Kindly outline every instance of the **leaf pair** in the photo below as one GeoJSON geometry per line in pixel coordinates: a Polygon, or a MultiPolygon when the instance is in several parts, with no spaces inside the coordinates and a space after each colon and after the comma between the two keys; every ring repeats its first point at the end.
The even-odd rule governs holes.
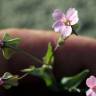
{"type": "Polygon", "coordinates": [[[3,55],[5,59],[10,59],[10,57],[16,52],[12,50],[13,46],[15,48],[17,48],[20,42],[20,39],[18,38],[11,38],[9,34],[5,33],[4,37],[3,38],[4,46],[2,48],[3,55]]]}

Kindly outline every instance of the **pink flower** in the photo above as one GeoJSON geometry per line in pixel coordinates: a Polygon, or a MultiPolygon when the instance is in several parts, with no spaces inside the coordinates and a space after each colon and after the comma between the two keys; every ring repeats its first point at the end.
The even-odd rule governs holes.
{"type": "Polygon", "coordinates": [[[96,96],[96,77],[95,76],[91,76],[86,80],[86,84],[89,88],[90,89],[86,92],[86,96],[96,96]]]}
{"type": "Polygon", "coordinates": [[[74,8],[69,8],[67,12],[66,13],[65,15],[62,11],[61,11],[58,9],[54,10],[53,14],[52,15],[52,16],[55,21],[55,22],[52,27],[54,28],[55,32],[60,32],[63,37],[67,37],[67,36],[71,35],[72,31],[72,29],[71,25],[76,25],[74,24],[78,23],[79,20],[78,15],[78,11],[74,8]]]}
{"type": "Polygon", "coordinates": [[[96,92],[91,89],[90,89],[86,92],[86,96],[96,96],[96,92]]]}

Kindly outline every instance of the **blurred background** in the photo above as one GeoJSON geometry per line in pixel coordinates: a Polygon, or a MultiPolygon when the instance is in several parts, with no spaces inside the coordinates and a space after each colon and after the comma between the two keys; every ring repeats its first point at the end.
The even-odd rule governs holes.
{"type": "Polygon", "coordinates": [[[58,8],[62,10],[65,10],[69,8],[70,7],[74,7],[79,11],[80,25],[81,26],[79,32],[79,34],[84,35],[95,37],[96,37],[96,0],[0,0],[0,29],[5,28],[26,28],[43,29],[52,30],[51,25],[52,27],[53,20],[51,16],[53,10],[58,8]]]}

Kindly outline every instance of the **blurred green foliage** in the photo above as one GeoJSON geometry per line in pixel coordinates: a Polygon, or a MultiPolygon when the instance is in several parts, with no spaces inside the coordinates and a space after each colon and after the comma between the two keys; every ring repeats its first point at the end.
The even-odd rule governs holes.
{"type": "Polygon", "coordinates": [[[74,7],[79,11],[79,15],[81,27],[79,31],[80,33],[81,34],[96,37],[96,11],[96,0],[0,0],[0,28],[18,27],[19,28],[27,28],[44,29],[52,29],[51,26],[53,22],[51,15],[54,9],[58,8],[62,10],[65,10],[70,7],[74,7]]]}

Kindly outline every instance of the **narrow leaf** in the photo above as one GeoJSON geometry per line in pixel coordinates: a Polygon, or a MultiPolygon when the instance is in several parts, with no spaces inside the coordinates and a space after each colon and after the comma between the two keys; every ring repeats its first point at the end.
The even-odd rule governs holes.
{"type": "MultiPolygon", "coordinates": [[[[13,38],[15,39],[11,39],[6,42],[7,44],[13,47],[18,47],[18,46],[20,43],[20,38],[13,38]]],[[[5,46],[6,46],[6,45],[5,44],[5,46]]]]}
{"type": "Polygon", "coordinates": [[[51,70],[44,70],[46,71],[42,74],[41,78],[44,80],[47,87],[51,87],[54,83],[54,79],[51,72],[49,71],[51,70]]]}
{"type": "Polygon", "coordinates": [[[2,52],[5,59],[9,60],[15,52],[11,49],[10,48],[6,48],[6,47],[2,49],[2,52]]]}
{"type": "Polygon", "coordinates": [[[74,76],[68,77],[64,77],[61,81],[61,85],[62,83],[63,88],[69,91],[75,91],[73,90],[77,91],[79,89],[77,88],[86,77],[89,72],[89,70],[85,70],[80,73],[74,76]]]}
{"type": "Polygon", "coordinates": [[[51,42],[50,44],[49,42],[47,51],[44,57],[43,56],[43,60],[44,64],[52,64],[54,61],[53,50],[52,49],[51,42]]]}
{"type": "Polygon", "coordinates": [[[11,39],[11,36],[7,33],[5,33],[3,39],[3,41],[7,41],[11,39]]]}

